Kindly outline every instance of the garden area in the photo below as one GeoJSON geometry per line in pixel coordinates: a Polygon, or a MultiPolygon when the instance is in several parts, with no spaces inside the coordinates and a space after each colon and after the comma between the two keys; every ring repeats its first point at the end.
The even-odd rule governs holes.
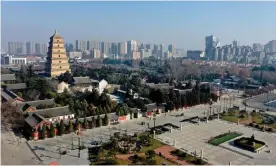
{"type": "Polygon", "coordinates": [[[222,134],[210,139],[208,142],[210,144],[217,146],[232,139],[233,139],[242,135],[241,133],[233,132],[230,132],[222,134]]]}
{"type": "Polygon", "coordinates": [[[179,159],[177,160],[185,160],[187,163],[192,164],[199,165],[203,165],[208,164],[205,161],[199,158],[196,158],[196,157],[181,151],[179,149],[175,149],[177,150],[171,151],[171,155],[175,156],[179,159]]]}
{"type": "Polygon", "coordinates": [[[254,127],[261,130],[261,131],[265,131],[272,132],[276,131],[276,117],[271,115],[266,114],[261,111],[257,112],[254,110],[250,113],[244,110],[239,110],[229,109],[227,112],[225,111],[219,115],[222,120],[229,121],[234,123],[238,123],[254,127]]]}
{"type": "Polygon", "coordinates": [[[156,155],[154,149],[164,146],[164,144],[154,139],[152,135],[148,132],[130,135],[126,133],[122,134],[118,132],[111,136],[111,137],[109,142],[103,144],[101,147],[89,148],[89,157],[91,164],[96,165],[128,165],[132,164],[135,165],[139,164],[156,165],[161,165],[165,163],[168,164],[173,164],[161,156],[156,155]]]}
{"type": "Polygon", "coordinates": [[[234,145],[235,145],[243,149],[244,149],[254,152],[258,149],[266,145],[265,144],[265,143],[261,141],[255,139],[254,134],[249,138],[250,137],[244,137],[234,140],[234,145]]]}

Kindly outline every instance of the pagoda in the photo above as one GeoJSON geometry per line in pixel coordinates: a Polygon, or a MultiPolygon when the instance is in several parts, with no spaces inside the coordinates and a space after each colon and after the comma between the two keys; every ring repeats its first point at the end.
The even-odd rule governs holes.
{"type": "Polygon", "coordinates": [[[62,37],[55,31],[54,35],[50,37],[50,40],[48,48],[47,56],[47,60],[45,65],[45,69],[46,73],[49,77],[54,77],[58,76],[67,71],[71,72],[70,71],[70,67],[68,61],[68,60],[64,46],[64,41],[62,37]]]}

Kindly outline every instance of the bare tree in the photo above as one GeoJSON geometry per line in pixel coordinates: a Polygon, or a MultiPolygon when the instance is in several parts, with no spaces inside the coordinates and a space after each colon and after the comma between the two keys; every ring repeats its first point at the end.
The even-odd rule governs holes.
{"type": "Polygon", "coordinates": [[[7,126],[8,128],[15,127],[15,126],[20,127],[18,126],[23,126],[24,122],[24,116],[22,112],[18,111],[16,107],[14,106],[9,102],[2,104],[1,110],[1,114],[2,124],[8,125],[7,126]]]}

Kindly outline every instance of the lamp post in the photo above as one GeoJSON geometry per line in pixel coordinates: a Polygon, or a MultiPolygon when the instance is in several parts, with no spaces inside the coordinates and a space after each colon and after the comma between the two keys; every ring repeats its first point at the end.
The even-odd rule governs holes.
{"type": "Polygon", "coordinates": [[[156,115],[157,114],[153,114],[154,127],[155,128],[156,115]]]}

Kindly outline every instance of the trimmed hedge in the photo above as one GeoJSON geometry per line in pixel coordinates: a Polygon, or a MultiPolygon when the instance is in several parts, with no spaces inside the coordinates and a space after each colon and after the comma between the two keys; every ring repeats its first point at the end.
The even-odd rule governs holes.
{"type": "MultiPolygon", "coordinates": [[[[244,143],[241,142],[244,140],[248,141],[252,138],[245,137],[244,137],[234,140],[234,143],[235,145],[250,151],[254,152],[256,149],[255,150],[254,146],[244,143]]],[[[261,141],[257,140],[254,140],[254,142],[260,144],[265,145],[265,143],[261,141]]]]}

